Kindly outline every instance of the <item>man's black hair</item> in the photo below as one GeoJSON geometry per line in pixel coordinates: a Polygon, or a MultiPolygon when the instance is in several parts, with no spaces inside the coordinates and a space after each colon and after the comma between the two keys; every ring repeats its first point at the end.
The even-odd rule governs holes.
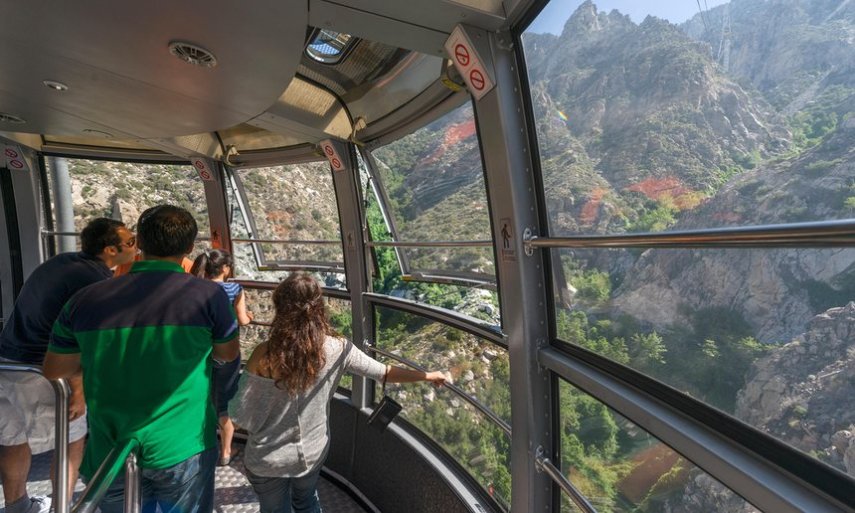
{"type": "Polygon", "coordinates": [[[196,222],[192,215],[185,209],[172,205],[158,205],[145,210],[140,216],[137,225],[137,233],[138,247],[147,255],[162,257],[175,257],[185,255],[194,243],[198,231],[196,222]]]}
{"type": "Polygon", "coordinates": [[[90,255],[96,256],[101,254],[106,247],[111,246],[117,246],[121,252],[121,238],[118,232],[118,228],[125,226],[123,222],[117,220],[106,218],[96,218],[88,223],[81,233],[81,247],[82,251],[90,255]]]}

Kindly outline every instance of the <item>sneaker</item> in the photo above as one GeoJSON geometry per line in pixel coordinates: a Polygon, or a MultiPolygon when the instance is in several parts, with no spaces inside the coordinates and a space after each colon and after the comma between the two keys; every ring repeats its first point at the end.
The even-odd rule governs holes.
{"type": "Polygon", "coordinates": [[[31,503],[29,509],[26,510],[26,513],[47,513],[51,511],[51,497],[36,496],[30,498],[31,503]]]}

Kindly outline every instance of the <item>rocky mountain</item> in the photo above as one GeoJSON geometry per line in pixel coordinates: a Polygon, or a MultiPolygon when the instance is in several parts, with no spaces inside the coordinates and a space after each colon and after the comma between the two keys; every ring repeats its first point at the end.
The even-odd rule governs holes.
{"type": "Polygon", "coordinates": [[[555,187],[548,196],[553,230],[558,233],[624,231],[629,223],[640,215],[645,202],[671,201],[680,210],[690,210],[751,160],[782,152],[788,147],[791,135],[782,119],[763,98],[753,95],[724,73],[711,57],[708,45],[692,39],[674,25],[650,16],[638,25],[617,11],[599,12],[593,2],[585,2],[570,16],[561,35],[527,34],[524,38],[546,182],[574,183],[555,187]]]}
{"type": "MultiPolygon", "coordinates": [[[[736,416],[763,430],[855,477],[855,396],[852,392],[852,384],[855,380],[855,303],[851,302],[845,306],[830,309],[811,319],[807,331],[755,363],[750,373],[748,383],[739,395],[736,416]]],[[[704,473],[696,473],[687,481],[682,493],[671,499],[663,510],[668,513],[687,513],[697,511],[726,511],[736,513],[755,513],[759,511],[704,473]]]]}
{"type": "MultiPolygon", "coordinates": [[[[765,342],[782,342],[802,332],[807,321],[823,309],[844,304],[855,297],[855,249],[788,249],[766,250],[735,249],[717,250],[649,250],[642,254],[626,274],[626,278],[615,293],[612,304],[615,309],[659,326],[685,319],[688,312],[711,306],[726,307],[741,313],[756,331],[756,338],[765,342]]],[[[855,119],[850,119],[818,146],[797,158],[772,163],[733,179],[712,198],[695,211],[687,214],[674,227],[679,230],[716,226],[738,226],[849,218],[852,213],[847,204],[848,198],[855,196],[855,119]]]]}

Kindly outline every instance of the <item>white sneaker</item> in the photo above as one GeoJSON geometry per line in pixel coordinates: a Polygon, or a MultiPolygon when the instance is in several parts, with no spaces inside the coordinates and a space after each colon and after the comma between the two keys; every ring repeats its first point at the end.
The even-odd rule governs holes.
{"type": "Polygon", "coordinates": [[[30,498],[31,503],[30,507],[25,513],[49,513],[51,510],[51,497],[36,496],[30,498]]]}

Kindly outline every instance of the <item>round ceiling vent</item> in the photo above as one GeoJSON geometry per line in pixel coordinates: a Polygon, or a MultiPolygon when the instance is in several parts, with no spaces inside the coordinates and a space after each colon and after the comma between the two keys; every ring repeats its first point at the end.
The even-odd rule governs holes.
{"type": "Polygon", "coordinates": [[[17,116],[11,114],[0,112],[0,122],[15,124],[23,124],[27,121],[17,116]]]}
{"type": "Polygon", "coordinates": [[[196,66],[212,68],[217,65],[217,59],[211,52],[199,46],[190,43],[178,41],[173,41],[169,43],[169,50],[171,54],[185,62],[196,66]]]}

